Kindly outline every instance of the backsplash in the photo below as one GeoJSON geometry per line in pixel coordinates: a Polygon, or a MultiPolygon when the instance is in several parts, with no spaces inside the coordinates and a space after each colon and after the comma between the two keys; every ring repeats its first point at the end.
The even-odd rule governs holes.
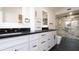
{"type": "Polygon", "coordinates": [[[22,32],[30,32],[30,28],[0,28],[0,34],[11,33],[22,32]]]}

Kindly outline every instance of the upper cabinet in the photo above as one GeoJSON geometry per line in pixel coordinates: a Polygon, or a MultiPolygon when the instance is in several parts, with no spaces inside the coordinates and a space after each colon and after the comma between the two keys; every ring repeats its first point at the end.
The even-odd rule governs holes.
{"type": "Polygon", "coordinates": [[[35,7],[34,10],[34,15],[35,13],[34,19],[35,17],[34,21],[35,19],[35,27],[36,31],[42,30],[42,17],[41,19],[42,15],[41,8],[39,7],[35,7]]]}
{"type": "Polygon", "coordinates": [[[48,12],[46,10],[42,10],[42,27],[48,27],[48,12]]]}
{"type": "Polygon", "coordinates": [[[2,23],[3,19],[3,10],[4,9],[0,8],[0,23],[2,23]]]}

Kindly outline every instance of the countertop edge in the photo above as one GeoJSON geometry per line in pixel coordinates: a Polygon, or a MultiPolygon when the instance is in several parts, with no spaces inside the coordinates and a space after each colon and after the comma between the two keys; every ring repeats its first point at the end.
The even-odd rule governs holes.
{"type": "Polygon", "coordinates": [[[0,39],[8,38],[21,36],[28,35],[36,34],[45,32],[56,31],[58,29],[54,29],[50,30],[45,30],[41,31],[29,32],[21,32],[21,34],[10,35],[0,36],[0,39]]]}

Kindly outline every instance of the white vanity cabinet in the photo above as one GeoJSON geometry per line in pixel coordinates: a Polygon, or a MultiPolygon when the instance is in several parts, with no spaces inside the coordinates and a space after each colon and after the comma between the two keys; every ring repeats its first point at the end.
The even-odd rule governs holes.
{"type": "Polygon", "coordinates": [[[7,38],[0,40],[0,50],[3,51],[28,51],[29,49],[29,36],[27,35],[23,35],[25,36],[20,36],[16,37],[18,36],[15,37],[7,38]]]}
{"type": "Polygon", "coordinates": [[[52,32],[48,32],[48,41],[47,39],[48,43],[48,50],[52,48],[54,45],[54,34],[53,36],[52,32]]]}
{"type": "Polygon", "coordinates": [[[3,51],[28,51],[29,49],[28,50],[28,46],[27,42],[26,42],[16,45],[10,47],[2,50],[3,51]]]}
{"type": "Polygon", "coordinates": [[[54,37],[55,35],[54,36],[54,31],[50,31],[48,32],[38,33],[30,35],[30,51],[48,51],[49,50],[56,45],[56,42],[54,37]]]}
{"type": "Polygon", "coordinates": [[[49,32],[43,32],[45,33],[41,33],[41,38],[39,40],[39,47],[40,51],[47,51],[48,50],[47,47],[48,43],[47,45],[48,33],[49,32]]]}
{"type": "Polygon", "coordinates": [[[30,35],[30,51],[40,51],[39,48],[39,41],[41,37],[41,34],[39,33],[34,34],[30,35]]]}
{"type": "Polygon", "coordinates": [[[21,36],[23,35],[19,36],[12,37],[0,39],[0,51],[48,51],[49,50],[56,45],[56,41],[55,37],[56,33],[55,35],[56,32],[54,31],[50,31],[48,32],[36,33],[28,35],[25,35],[21,36]]]}
{"type": "Polygon", "coordinates": [[[41,33],[41,39],[39,41],[39,47],[40,51],[48,51],[49,50],[56,45],[56,41],[55,36],[57,34],[54,34],[54,31],[51,31],[47,32],[41,33]]]}
{"type": "Polygon", "coordinates": [[[39,47],[38,42],[38,40],[34,41],[30,41],[30,51],[39,51],[38,45],[39,47]]]}
{"type": "Polygon", "coordinates": [[[47,41],[48,37],[47,34],[48,36],[48,32],[43,32],[45,33],[39,33],[31,35],[30,36],[30,50],[33,51],[47,51],[48,50],[47,45],[48,45],[47,41]]]}

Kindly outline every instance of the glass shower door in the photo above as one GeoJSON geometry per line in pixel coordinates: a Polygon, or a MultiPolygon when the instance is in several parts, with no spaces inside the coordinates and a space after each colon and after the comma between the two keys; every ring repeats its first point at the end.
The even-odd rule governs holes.
{"type": "Polygon", "coordinates": [[[64,17],[66,18],[62,17],[64,18],[57,19],[57,24],[58,32],[57,30],[58,35],[62,35],[61,36],[75,39],[79,39],[79,17],[75,17],[71,18],[67,17],[69,18],[64,17]]]}

